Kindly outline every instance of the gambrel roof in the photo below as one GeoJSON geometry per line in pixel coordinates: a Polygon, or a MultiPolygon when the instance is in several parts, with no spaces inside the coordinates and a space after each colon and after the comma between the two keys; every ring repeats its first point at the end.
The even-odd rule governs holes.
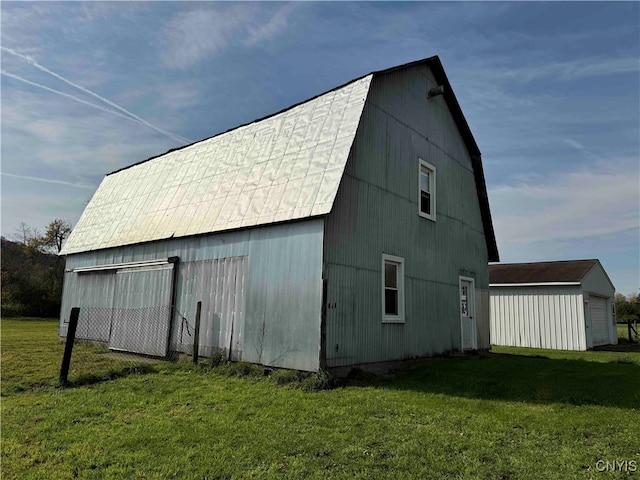
{"type": "Polygon", "coordinates": [[[367,76],[261,121],[255,122],[113,173],[105,177],[66,243],[62,253],[66,254],[155,240],[221,231],[327,214],[331,209],[360,118],[372,76],[367,76]]]}
{"type": "Polygon", "coordinates": [[[450,86],[438,56],[367,75],[270,116],[108,174],[92,198],[62,250],[63,255],[164,239],[210,233],[325,215],[331,211],[371,84],[374,76],[423,63],[429,66],[439,84],[445,87],[444,97],[472,159],[490,261],[498,261],[498,256],[479,151],[450,86]]]}

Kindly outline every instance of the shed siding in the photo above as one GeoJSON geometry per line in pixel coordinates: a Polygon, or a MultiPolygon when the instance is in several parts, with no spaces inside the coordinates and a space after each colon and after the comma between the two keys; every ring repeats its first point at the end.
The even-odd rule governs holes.
{"type": "Polygon", "coordinates": [[[587,341],[585,334],[585,319],[581,289],[577,287],[492,287],[490,297],[491,327],[491,343],[497,345],[570,350],[587,350],[587,341]]]}
{"type": "MultiPolygon", "coordinates": [[[[595,295],[596,297],[602,298],[606,301],[605,318],[606,324],[608,328],[608,336],[610,344],[618,344],[617,331],[613,314],[613,308],[615,293],[615,288],[614,288],[599,261],[585,276],[582,280],[582,289],[586,300],[595,295]]],[[[590,307],[586,313],[589,318],[587,318],[588,326],[592,324],[590,317],[590,307]]]]}
{"type": "MultiPolygon", "coordinates": [[[[67,257],[67,271],[77,267],[159,259],[175,256],[179,257],[176,291],[176,309],[193,325],[197,301],[203,301],[203,311],[215,316],[215,288],[211,285],[213,272],[204,265],[212,260],[246,256],[246,274],[242,288],[244,292],[244,323],[242,327],[242,345],[238,346],[242,360],[267,365],[311,371],[319,368],[320,318],[322,298],[322,266],[323,220],[317,219],[215,234],[151,242],[71,255],[67,257]],[[188,269],[194,275],[186,275],[188,269]]],[[[65,276],[64,301],[61,317],[60,334],[66,336],[66,321],[72,306],[88,307],[100,301],[98,293],[91,295],[91,288],[80,281],[78,274],[67,272],[65,276]]],[[[171,336],[171,349],[190,353],[193,341],[183,335],[184,323],[179,315],[174,315],[171,336]]],[[[211,325],[213,319],[203,319],[204,333],[211,325]]]]}
{"type": "Polygon", "coordinates": [[[581,281],[582,285],[583,291],[596,293],[598,295],[604,297],[609,297],[613,298],[615,294],[615,289],[609,280],[604,270],[599,263],[596,263],[581,281]]]}
{"type": "MultiPolygon", "coordinates": [[[[327,365],[331,367],[432,355],[460,349],[459,275],[474,277],[477,290],[488,290],[487,251],[471,160],[443,98],[426,99],[428,89],[436,85],[425,65],[390,73],[374,78],[332,212],[325,221],[324,275],[328,282],[326,344],[327,365]],[[382,324],[381,258],[383,253],[405,258],[405,324],[382,324]],[[418,157],[426,160],[437,168],[436,209],[437,222],[418,216],[418,157]]],[[[488,332],[478,338],[488,338],[488,332]]]]}

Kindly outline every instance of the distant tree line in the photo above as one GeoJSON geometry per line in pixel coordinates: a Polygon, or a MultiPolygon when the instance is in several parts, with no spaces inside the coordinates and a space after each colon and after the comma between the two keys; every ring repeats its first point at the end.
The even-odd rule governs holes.
{"type": "Polygon", "coordinates": [[[616,316],[616,321],[619,323],[626,323],[629,321],[635,322],[640,321],[640,294],[629,295],[628,297],[619,293],[615,294],[616,316]]]}
{"type": "Polygon", "coordinates": [[[22,223],[18,229],[13,241],[1,236],[2,261],[1,266],[1,316],[23,316],[58,317],[60,310],[64,269],[64,259],[58,255],[65,240],[71,232],[71,225],[67,221],[56,219],[49,223],[44,234],[22,223]]]}

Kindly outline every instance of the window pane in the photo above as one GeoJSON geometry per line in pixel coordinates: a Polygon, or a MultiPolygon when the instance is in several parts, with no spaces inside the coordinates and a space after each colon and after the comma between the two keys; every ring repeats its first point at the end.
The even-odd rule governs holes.
{"type": "Polygon", "coordinates": [[[390,315],[398,315],[398,291],[391,289],[385,289],[385,314],[390,315]]]}
{"type": "Polygon", "coordinates": [[[385,263],[385,287],[397,288],[397,265],[390,263],[385,263]]]}
{"type": "Polygon", "coordinates": [[[431,214],[431,210],[430,195],[429,193],[422,191],[421,193],[420,208],[421,212],[425,213],[429,215],[431,214]]]}
{"type": "Polygon", "coordinates": [[[427,172],[422,171],[420,175],[420,187],[421,191],[429,192],[430,191],[429,178],[429,173],[427,172]]]}

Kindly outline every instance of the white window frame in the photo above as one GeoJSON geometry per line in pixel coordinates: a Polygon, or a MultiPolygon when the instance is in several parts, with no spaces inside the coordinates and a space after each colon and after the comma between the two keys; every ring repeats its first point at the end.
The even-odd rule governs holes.
{"type": "Polygon", "coordinates": [[[420,158],[419,157],[418,168],[418,215],[435,222],[436,220],[436,167],[433,165],[420,158]],[[423,168],[429,171],[429,188],[431,212],[430,215],[421,211],[421,177],[423,168]]]}
{"type": "Polygon", "coordinates": [[[382,295],[381,310],[383,323],[405,323],[405,298],[404,265],[404,258],[386,254],[382,254],[381,268],[382,272],[381,277],[382,287],[381,291],[382,295]],[[398,315],[389,315],[385,313],[385,264],[390,263],[397,265],[397,279],[398,301],[398,315]]]}

